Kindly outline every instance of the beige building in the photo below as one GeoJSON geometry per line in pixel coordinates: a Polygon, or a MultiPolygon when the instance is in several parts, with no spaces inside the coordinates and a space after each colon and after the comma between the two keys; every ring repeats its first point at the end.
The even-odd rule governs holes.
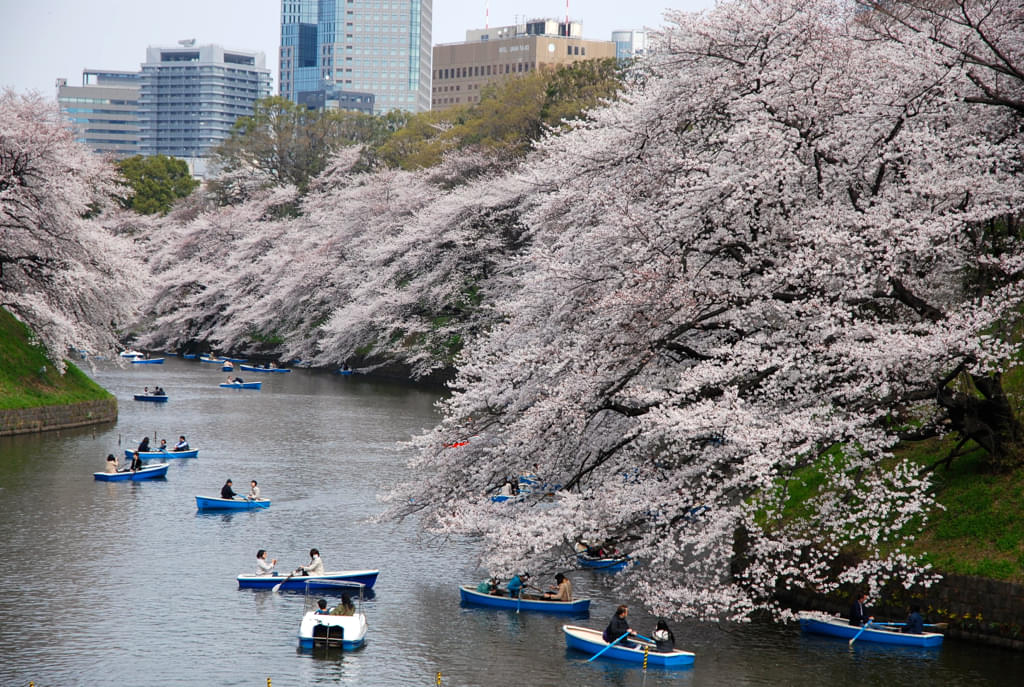
{"type": "Polygon", "coordinates": [[[566,23],[555,20],[532,20],[524,24],[468,31],[466,42],[436,45],[433,51],[432,110],[440,110],[459,105],[474,104],[479,102],[482,89],[489,83],[547,67],[556,67],[583,60],[616,57],[615,42],[584,39],[579,22],[566,23]]]}

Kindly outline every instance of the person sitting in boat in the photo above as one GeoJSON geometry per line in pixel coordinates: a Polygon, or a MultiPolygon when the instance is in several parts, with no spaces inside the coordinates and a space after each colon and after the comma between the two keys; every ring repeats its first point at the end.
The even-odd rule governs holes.
{"type": "Polygon", "coordinates": [[[188,451],[190,447],[184,435],[180,435],[177,443],[174,448],[175,451],[188,451]]]}
{"type": "Polygon", "coordinates": [[[138,453],[144,452],[148,452],[150,449],[148,436],[144,436],[140,442],[136,450],[138,453]]]}
{"type": "Polygon", "coordinates": [[[355,614],[355,608],[351,601],[350,596],[346,593],[342,593],[341,603],[333,608],[330,613],[331,615],[350,616],[355,614]]]}
{"type": "Polygon", "coordinates": [[[874,619],[873,616],[868,616],[865,605],[867,598],[867,593],[860,592],[851,605],[849,615],[849,625],[854,626],[861,626],[874,619]]]}
{"type": "Polygon", "coordinates": [[[153,392],[153,395],[160,396],[165,396],[166,394],[162,387],[156,386],[153,392]]]}
{"type": "Polygon", "coordinates": [[[246,497],[247,499],[251,500],[260,499],[260,490],[258,484],[256,480],[251,480],[250,490],[246,497]]]}
{"type": "Polygon", "coordinates": [[[903,629],[903,633],[916,634],[923,634],[924,630],[924,625],[923,618],[920,612],[920,606],[915,604],[910,606],[910,612],[907,618],[906,623],[903,629]]]}
{"type": "Polygon", "coordinates": [[[507,591],[511,597],[519,597],[523,592],[524,588],[529,586],[528,581],[530,577],[528,572],[524,572],[519,575],[512,577],[507,585],[507,591]]]}
{"type": "Polygon", "coordinates": [[[234,492],[232,487],[233,483],[231,479],[227,479],[224,485],[221,490],[221,499],[233,499],[238,495],[234,492]]]}
{"type": "Polygon", "coordinates": [[[500,493],[502,495],[510,497],[516,494],[515,493],[516,489],[512,482],[511,478],[506,478],[505,482],[502,486],[500,493]]]}
{"type": "MultiPolygon", "coordinates": [[[[610,643],[614,642],[624,635],[631,635],[635,634],[629,624],[627,619],[628,611],[628,606],[624,604],[617,607],[615,614],[604,631],[602,636],[605,642],[610,643]]],[[[633,643],[629,641],[628,637],[619,642],[619,644],[628,647],[634,647],[633,643]]]]}
{"type": "Polygon", "coordinates": [[[277,563],[277,559],[272,559],[268,562],[267,557],[268,555],[266,550],[260,549],[257,553],[257,570],[256,574],[262,576],[277,575],[273,570],[277,563]]]}
{"type": "Polygon", "coordinates": [[[134,472],[144,467],[144,464],[140,457],[139,451],[134,451],[132,459],[130,466],[130,470],[134,472]]]}
{"type": "Polygon", "coordinates": [[[568,602],[572,602],[572,582],[562,573],[555,574],[556,585],[549,588],[552,590],[544,594],[545,599],[557,601],[568,602]]]}
{"type": "Polygon", "coordinates": [[[105,473],[117,473],[119,470],[119,466],[117,458],[112,454],[108,454],[106,461],[105,473]]]}
{"type": "Polygon", "coordinates": [[[477,591],[484,594],[495,595],[501,595],[498,579],[494,577],[492,577],[487,580],[480,582],[477,587],[477,591]]]}
{"type": "Polygon", "coordinates": [[[656,645],[655,651],[662,653],[667,653],[673,651],[675,647],[675,640],[674,635],[664,619],[659,619],[657,623],[656,630],[652,633],[652,637],[655,641],[656,645]]]}
{"type": "Polygon", "coordinates": [[[167,444],[166,439],[161,439],[160,441],[160,445],[158,450],[165,452],[167,451],[167,444]]]}
{"type": "Polygon", "coordinates": [[[305,576],[318,575],[324,575],[324,566],[318,550],[319,549],[313,548],[310,551],[311,561],[308,565],[297,568],[295,572],[296,574],[300,573],[305,576]]]}
{"type": "Polygon", "coordinates": [[[241,378],[236,376],[228,376],[227,382],[230,384],[241,384],[245,381],[241,378]]]}
{"type": "Polygon", "coordinates": [[[327,603],[325,599],[322,598],[317,601],[317,608],[315,614],[321,615],[325,615],[329,614],[327,607],[327,603]]]}

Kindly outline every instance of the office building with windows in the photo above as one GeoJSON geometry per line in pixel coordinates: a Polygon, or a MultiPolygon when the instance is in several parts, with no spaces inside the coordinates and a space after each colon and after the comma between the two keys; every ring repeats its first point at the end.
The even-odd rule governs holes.
{"type": "Polygon", "coordinates": [[[613,42],[586,39],[582,38],[582,25],[578,22],[562,22],[552,19],[535,19],[516,25],[466,31],[466,42],[436,45],[433,49],[432,109],[439,110],[459,105],[471,105],[479,102],[482,88],[490,83],[544,68],[555,68],[582,60],[615,58],[617,48],[613,42]]]}
{"type": "Polygon", "coordinates": [[[205,176],[206,160],[214,147],[229,137],[233,126],[239,117],[252,115],[256,100],[270,95],[270,71],[266,68],[264,53],[226,49],[217,45],[195,45],[193,40],[181,41],[178,47],[149,47],[139,80],[138,117],[140,133],[139,153],[145,155],[165,155],[185,159],[196,176],[205,176]]]}
{"type": "Polygon", "coordinates": [[[645,31],[629,30],[612,31],[612,40],[616,46],[616,57],[621,60],[629,59],[641,56],[647,53],[648,49],[647,42],[647,35],[645,31]]]}
{"type": "Polygon", "coordinates": [[[140,73],[134,72],[83,69],[81,86],[68,86],[66,79],[57,79],[57,99],[60,108],[75,133],[75,139],[96,153],[108,154],[120,159],[139,154],[139,125],[137,117],[140,73]]]}
{"type": "Polygon", "coordinates": [[[373,94],[373,107],[378,114],[395,109],[416,112],[430,110],[430,76],[432,0],[282,0],[280,62],[280,95],[294,102],[312,99],[309,93],[320,90],[326,91],[325,102],[366,104],[365,94],[373,94]]]}

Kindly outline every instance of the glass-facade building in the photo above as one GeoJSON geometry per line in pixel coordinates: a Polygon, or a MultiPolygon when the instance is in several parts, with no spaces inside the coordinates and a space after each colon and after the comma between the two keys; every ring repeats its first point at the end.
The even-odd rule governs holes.
{"type": "Polygon", "coordinates": [[[300,93],[324,88],[373,94],[375,112],[384,112],[395,109],[416,112],[430,110],[431,72],[432,0],[282,0],[280,63],[280,92],[283,97],[298,103],[300,93]]]}
{"type": "MultiPolygon", "coordinates": [[[[147,60],[142,66],[139,84],[138,116],[140,132],[139,153],[143,155],[165,155],[184,159],[193,165],[207,157],[210,150],[228,137],[238,117],[252,116],[256,100],[271,95],[270,77],[263,52],[228,50],[216,45],[195,46],[186,42],[182,47],[168,48],[152,47],[147,50],[147,60]]],[[[195,173],[201,174],[203,170],[193,167],[195,173]]]]}
{"type": "Polygon", "coordinates": [[[57,81],[57,99],[61,110],[75,134],[76,140],[88,146],[93,152],[111,155],[117,158],[129,157],[139,153],[138,99],[140,74],[136,72],[83,69],[82,86],[68,86],[64,78],[57,81]]]}

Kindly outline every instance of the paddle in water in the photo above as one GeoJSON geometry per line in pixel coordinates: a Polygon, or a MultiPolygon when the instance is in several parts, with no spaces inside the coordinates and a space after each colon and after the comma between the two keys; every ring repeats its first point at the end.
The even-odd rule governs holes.
{"type": "Polygon", "coordinates": [[[855,635],[854,637],[850,639],[849,644],[851,646],[853,646],[854,642],[860,635],[866,629],[873,623],[869,620],[869,621],[865,623],[855,635]]]}
{"type": "Polygon", "coordinates": [[[627,632],[622,635],[595,654],[595,655],[588,659],[588,662],[592,661],[598,657],[606,651],[611,648],[625,638],[631,633],[627,632]]]}
{"type": "Polygon", "coordinates": [[[278,592],[284,583],[291,579],[298,571],[294,571],[288,575],[283,581],[277,584],[272,588],[272,592],[278,592]]]}

